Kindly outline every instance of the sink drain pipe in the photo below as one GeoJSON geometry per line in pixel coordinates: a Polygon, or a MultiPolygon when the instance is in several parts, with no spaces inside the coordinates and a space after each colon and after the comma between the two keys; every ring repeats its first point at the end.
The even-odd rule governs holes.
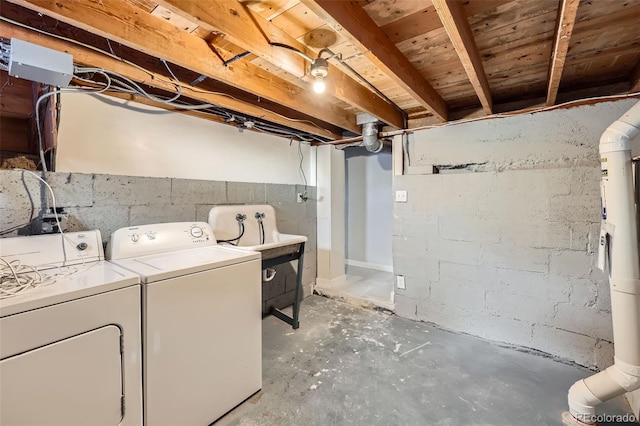
{"type": "Polygon", "coordinates": [[[608,266],[611,295],[611,306],[615,352],[615,361],[614,365],[592,376],[577,382],[570,388],[568,396],[570,417],[564,423],[577,424],[596,424],[596,406],[605,401],[640,388],[640,268],[631,151],[631,142],[640,132],[640,101],[619,119],[608,127],[600,139],[602,178],[601,182],[602,216],[603,220],[599,244],[598,267],[603,270],[608,266]]]}

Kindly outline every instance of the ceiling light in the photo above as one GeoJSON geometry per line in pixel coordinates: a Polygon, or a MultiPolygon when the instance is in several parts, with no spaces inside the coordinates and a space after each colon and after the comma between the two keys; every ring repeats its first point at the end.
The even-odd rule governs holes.
{"type": "Polygon", "coordinates": [[[316,77],[316,79],[313,84],[313,88],[314,92],[320,94],[324,92],[326,88],[326,85],[323,78],[321,77],[316,77]]]}
{"type": "Polygon", "coordinates": [[[325,92],[326,86],[324,79],[328,74],[328,60],[318,57],[312,62],[311,66],[310,73],[315,79],[313,86],[313,91],[319,94],[325,92]]]}

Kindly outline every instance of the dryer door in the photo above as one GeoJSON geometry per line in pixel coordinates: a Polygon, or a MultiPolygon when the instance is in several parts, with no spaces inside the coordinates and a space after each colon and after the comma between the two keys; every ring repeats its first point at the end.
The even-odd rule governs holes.
{"type": "Polygon", "coordinates": [[[120,345],[121,331],[117,326],[109,325],[16,355],[0,360],[0,424],[8,426],[13,425],[66,425],[118,425],[122,418],[122,407],[121,400],[123,391],[122,374],[122,361],[120,345]]]}

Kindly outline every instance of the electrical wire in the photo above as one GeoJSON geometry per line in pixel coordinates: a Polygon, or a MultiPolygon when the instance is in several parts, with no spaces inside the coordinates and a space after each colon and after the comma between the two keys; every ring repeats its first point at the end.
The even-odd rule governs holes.
{"type": "Polygon", "coordinates": [[[50,277],[41,274],[35,267],[27,265],[22,265],[19,260],[15,260],[9,261],[0,257],[0,283],[0,299],[4,299],[15,296],[24,294],[35,289],[40,286],[53,283],[50,277]]]}
{"type": "Polygon", "coordinates": [[[298,143],[298,153],[300,161],[299,164],[299,170],[302,177],[304,181],[304,192],[303,197],[307,197],[307,180],[303,167],[304,154],[303,156],[301,145],[302,147],[302,143],[300,140],[298,143]]]}
{"type": "MultiPolygon", "coordinates": [[[[0,15],[0,20],[29,30],[65,41],[86,48],[122,62],[135,68],[147,74],[152,79],[171,84],[176,84],[176,82],[166,79],[162,75],[152,72],[145,68],[135,63],[116,55],[112,52],[109,52],[91,45],[66,37],[36,28],[8,18],[0,15]]],[[[256,104],[255,106],[262,110],[275,115],[292,122],[308,123],[325,132],[331,133],[329,130],[325,129],[313,121],[305,119],[299,119],[291,118],[256,104]]],[[[222,96],[232,99],[238,102],[245,102],[227,93],[207,90],[194,87],[178,81],[180,86],[194,92],[222,96]]]]}

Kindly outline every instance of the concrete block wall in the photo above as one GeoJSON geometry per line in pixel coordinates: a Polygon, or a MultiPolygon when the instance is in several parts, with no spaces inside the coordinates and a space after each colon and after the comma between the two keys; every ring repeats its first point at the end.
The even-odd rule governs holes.
{"type": "Polygon", "coordinates": [[[607,367],[614,360],[608,279],[596,267],[596,250],[600,224],[598,141],[602,131],[632,105],[634,101],[619,101],[575,108],[454,126],[452,132],[426,130],[416,133],[410,141],[411,165],[481,163],[443,174],[394,176],[394,190],[408,190],[408,203],[394,203],[394,274],[405,276],[406,290],[396,289],[396,313],[402,317],[433,322],[446,328],[505,343],[532,348],[591,367],[607,367]]]}
{"type": "MultiPolygon", "coordinates": [[[[280,232],[306,235],[310,239],[306,245],[303,276],[304,296],[311,294],[316,275],[316,187],[308,187],[309,199],[303,203],[296,203],[296,193],[304,191],[304,187],[297,185],[212,181],[170,178],[159,178],[70,173],[48,173],[48,180],[55,194],[58,207],[63,207],[69,215],[67,231],[99,229],[105,243],[114,230],[124,227],[152,223],[187,221],[206,221],[211,207],[222,204],[271,204],[276,210],[278,228],[280,232]]],[[[20,171],[0,170],[0,229],[3,237],[28,235],[33,231],[29,223],[40,213],[44,187],[33,177],[20,171]]],[[[296,273],[294,263],[277,266],[278,272],[274,280],[263,284],[263,311],[266,312],[271,305],[280,308],[292,304],[296,273]]]]}

